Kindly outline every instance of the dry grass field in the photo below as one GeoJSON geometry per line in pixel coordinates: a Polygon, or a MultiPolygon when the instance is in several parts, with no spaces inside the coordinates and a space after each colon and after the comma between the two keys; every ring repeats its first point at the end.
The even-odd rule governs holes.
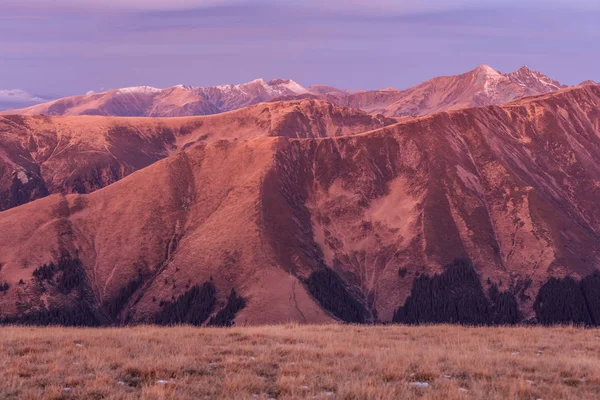
{"type": "Polygon", "coordinates": [[[192,399],[213,398],[236,399],[302,398],[341,399],[468,399],[585,399],[600,398],[600,331],[571,328],[470,328],[454,326],[407,327],[403,326],[354,326],[334,325],[312,326],[285,325],[223,329],[195,328],[188,327],[162,328],[146,326],[128,328],[94,329],[4,327],[0,329],[0,399],[7,399],[192,399]]]}

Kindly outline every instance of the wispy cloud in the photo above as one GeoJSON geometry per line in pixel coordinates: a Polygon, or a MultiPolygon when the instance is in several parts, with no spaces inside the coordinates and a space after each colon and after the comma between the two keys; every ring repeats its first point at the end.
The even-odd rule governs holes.
{"type": "Polygon", "coordinates": [[[484,2],[477,0],[304,0],[300,1],[294,0],[53,0],[3,0],[5,7],[25,9],[33,7],[46,10],[74,9],[79,10],[91,9],[100,10],[135,10],[139,11],[158,10],[175,10],[208,8],[217,6],[258,5],[267,5],[271,7],[308,7],[316,9],[334,11],[355,10],[365,14],[384,12],[392,12],[400,14],[406,14],[463,9],[484,4],[488,7],[513,7],[517,6],[532,7],[557,7],[579,9],[600,9],[600,3],[596,0],[522,0],[488,0],[484,2]]]}
{"type": "Polygon", "coordinates": [[[44,0],[4,0],[6,6],[19,10],[27,9],[33,7],[39,9],[52,11],[53,10],[111,10],[118,11],[123,10],[136,11],[159,10],[173,10],[203,8],[219,6],[234,5],[248,2],[251,0],[56,0],[52,1],[44,0]]]}
{"type": "Polygon", "coordinates": [[[15,103],[24,103],[41,102],[45,100],[35,95],[33,95],[23,90],[17,89],[2,89],[0,92],[0,102],[6,102],[6,103],[10,102],[15,103]]]}

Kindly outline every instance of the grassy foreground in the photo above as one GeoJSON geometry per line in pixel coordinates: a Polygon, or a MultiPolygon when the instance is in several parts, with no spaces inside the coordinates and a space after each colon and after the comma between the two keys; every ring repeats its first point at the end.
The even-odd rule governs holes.
{"type": "Polygon", "coordinates": [[[234,399],[285,398],[387,399],[411,398],[480,399],[571,399],[600,398],[600,331],[571,328],[470,328],[451,326],[408,327],[404,326],[309,326],[286,325],[245,328],[217,329],[183,327],[171,328],[146,327],[95,329],[4,327],[0,329],[0,399],[49,399],[171,399],[222,398],[234,399]]]}

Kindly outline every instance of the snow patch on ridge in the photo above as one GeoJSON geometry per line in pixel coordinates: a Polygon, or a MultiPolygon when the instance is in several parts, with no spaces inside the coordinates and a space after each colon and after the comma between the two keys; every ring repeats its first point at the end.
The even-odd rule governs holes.
{"type": "Polygon", "coordinates": [[[118,89],[118,93],[121,94],[154,94],[159,93],[163,90],[149,86],[138,86],[136,87],[130,87],[118,89]]]}
{"type": "Polygon", "coordinates": [[[296,82],[292,80],[275,79],[267,82],[262,78],[258,78],[249,82],[235,85],[230,84],[214,86],[215,87],[191,87],[194,91],[204,92],[211,89],[215,89],[224,93],[233,92],[238,92],[247,93],[251,92],[251,89],[262,89],[269,94],[278,95],[294,93],[292,94],[301,94],[308,93],[308,90],[296,82]]]}

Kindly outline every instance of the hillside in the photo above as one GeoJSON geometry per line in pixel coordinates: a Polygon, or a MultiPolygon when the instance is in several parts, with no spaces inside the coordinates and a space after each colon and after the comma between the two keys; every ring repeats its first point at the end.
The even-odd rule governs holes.
{"type": "Polygon", "coordinates": [[[368,115],[362,112],[311,100],[301,100],[260,104],[228,113],[204,117],[166,118],[131,118],[88,116],[78,117],[0,116],[0,210],[4,210],[53,193],[88,193],[108,185],[171,154],[199,143],[208,143],[226,139],[248,139],[271,136],[300,137],[321,137],[347,135],[375,129],[394,123],[393,119],[368,115]]]}
{"type": "Polygon", "coordinates": [[[452,289],[468,293],[471,301],[460,305],[450,292],[446,306],[460,311],[449,322],[480,323],[511,323],[536,316],[544,322],[573,318],[579,323],[597,324],[600,294],[594,289],[600,251],[600,211],[597,207],[600,151],[600,86],[583,86],[498,107],[466,109],[407,121],[365,134],[322,138],[259,137],[252,140],[222,140],[200,144],[149,166],[105,188],[88,195],[55,195],[0,213],[0,281],[8,284],[0,302],[4,315],[36,317],[36,312],[57,312],[75,304],[86,306],[84,321],[102,324],[152,320],[162,310],[168,314],[183,306],[188,296],[200,296],[202,322],[221,309],[240,323],[321,322],[335,319],[356,322],[384,321],[435,322],[438,309],[417,302],[436,284],[433,273],[445,271],[441,278],[453,282],[452,289]],[[573,308],[554,309],[545,296],[572,302],[573,308]],[[477,275],[470,273],[468,262],[442,269],[457,259],[473,261],[477,275]],[[568,275],[584,279],[580,290],[575,281],[547,281],[568,275]],[[234,307],[238,295],[244,299],[244,307],[234,307]],[[53,262],[54,266],[41,271],[38,267],[53,262]]]}

